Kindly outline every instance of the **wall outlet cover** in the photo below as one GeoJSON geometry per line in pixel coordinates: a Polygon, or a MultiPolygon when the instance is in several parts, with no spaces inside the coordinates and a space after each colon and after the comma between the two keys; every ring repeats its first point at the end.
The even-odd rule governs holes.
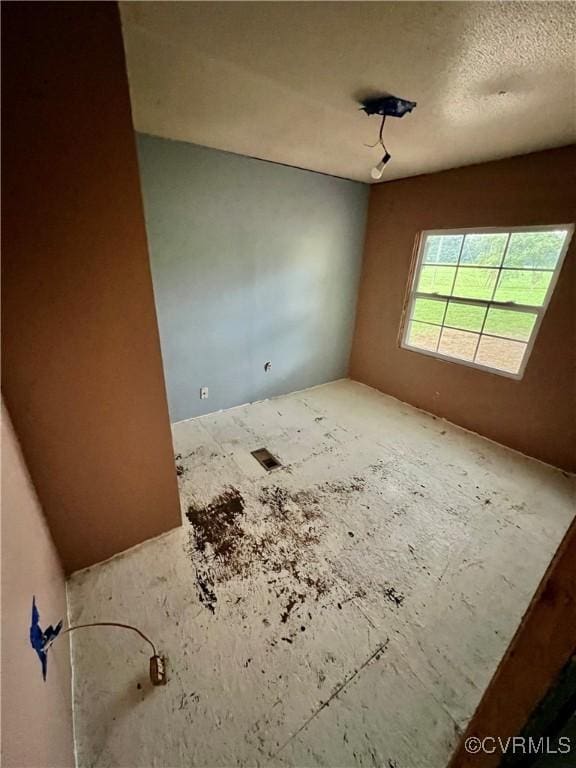
{"type": "Polygon", "coordinates": [[[208,399],[209,393],[208,387],[201,387],[200,390],[200,399],[208,399]]]}

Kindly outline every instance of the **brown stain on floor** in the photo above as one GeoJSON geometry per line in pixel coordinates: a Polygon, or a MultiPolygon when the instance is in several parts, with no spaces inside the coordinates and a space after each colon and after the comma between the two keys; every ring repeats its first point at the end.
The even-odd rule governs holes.
{"type": "Polygon", "coordinates": [[[251,504],[249,510],[241,491],[232,485],[205,505],[191,503],[185,515],[191,526],[188,539],[188,554],[195,568],[197,589],[200,600],[213,613],[217,602],[216,584],[239,578],[244,579],[259,570],[269,575],[269,591],[285,604],[280,616],[281,623],[286,623],[293,611],[308,599],[317,601],[331,590],[333,580],[322,569],[323,562],[316,556],[316,550],[327,527],[324,509],[332,496],[348,496],[363,489],[365,482],[363,477],[355,476],[348,481],[326,482],[313,487],[294,491],[272,484],[261,487],[256,494],[256,505],[251,504]]]}
{"type": "Polygon", "coordinates": [[[244,500],[238,489],[231,488],[213,499],[211,503],[204,507],[196,507],[190,504],[185,515],[193,527],[196,549],[203,554],[209,544],[215,557],[224,560],[233,556],[238,548],[238,540],[244,537],[244,531],[241,526],[239,520],[244,511],[244,500]]]}

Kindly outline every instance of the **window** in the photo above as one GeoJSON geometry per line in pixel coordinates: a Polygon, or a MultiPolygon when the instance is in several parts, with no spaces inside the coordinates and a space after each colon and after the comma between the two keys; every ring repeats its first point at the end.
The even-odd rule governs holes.
{"type": "Polygon", "coordinates": [[[520,228],[430,231],[422,233],[402,334],[401,347],[519,379],[522,375],[557,278],[574,229],[574,225],[558,225],[520,228]]]}

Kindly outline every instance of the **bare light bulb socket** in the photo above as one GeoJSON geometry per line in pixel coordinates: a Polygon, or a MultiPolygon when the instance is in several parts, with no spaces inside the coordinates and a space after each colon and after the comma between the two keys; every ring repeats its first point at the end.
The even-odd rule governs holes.
{"type": "Polygon", "coordinates": [[[385,155],[382,159],[371,171],[371,176],[374,180],[378,180],[382,178],[384,170],[385,165],[388,163],[391,158],[390,154],[387,151],[385,155]]]}

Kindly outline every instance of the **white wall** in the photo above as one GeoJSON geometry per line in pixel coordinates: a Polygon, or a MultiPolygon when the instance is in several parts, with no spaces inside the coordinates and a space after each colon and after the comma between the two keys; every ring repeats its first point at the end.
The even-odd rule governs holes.
{"type": "Polygon", "coordinates": [[[1,768],[67,768],[74,767],[69,646],[67,636],[59,639],[49,653],[47,681],[43,682],[40,663],[29,642],[32,596],[35,595],[42,628],[66,618],[65,582],[62,569],[25,465],[7,412],[2,401],[2,431],[1,594],[2,600],[1,613],[1,701],[2,705],[1,734],[1,768]]]}

